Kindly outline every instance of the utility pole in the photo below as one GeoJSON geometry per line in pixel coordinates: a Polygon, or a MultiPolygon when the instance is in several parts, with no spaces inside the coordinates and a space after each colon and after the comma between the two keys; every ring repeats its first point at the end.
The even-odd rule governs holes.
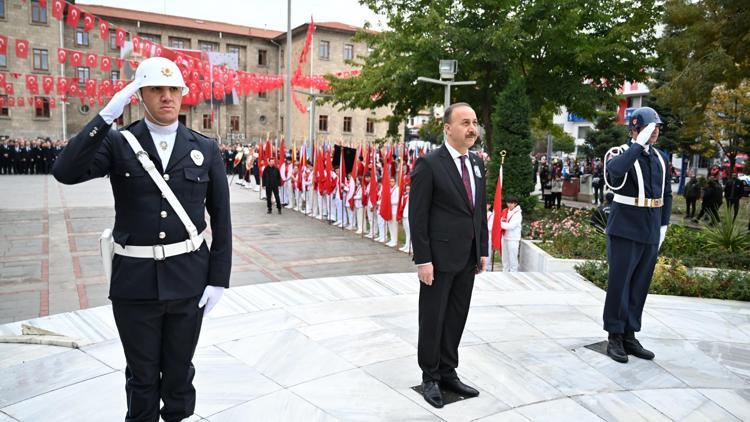
{"type": "Polygon", "coordinates": [[[421,76],[414,82],[426,82],[445,86],[444,87],[444,109],[448,108],[450,104],[451,90],[450,92],[452,86],[476,85],[476,81],[452,81],[457,71],[457,60],[440,60],[439,64],[440,80],[421,76]]]}

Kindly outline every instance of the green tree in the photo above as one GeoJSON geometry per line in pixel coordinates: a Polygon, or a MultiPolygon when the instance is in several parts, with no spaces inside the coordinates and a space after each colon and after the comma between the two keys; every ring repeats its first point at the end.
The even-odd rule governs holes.
{"type": "Polygon", "coordinates": [[[444,139],[444,130],[442,121],[434,118],[432,115],[428,121],[421,126],[418,133],[421,140],[429,142],[433,144],[442,144],[444,139]]]}
{"type": "Polygon", "coordinates": [[[715,87],[712,93],[711,99],[706,108],[705,116],[706,122],[703,128],[703,138],[709,140],[717,148],[721,150],[728,159],[730,164],[728,171],[730,179],[734,168],[737,154],[750,152],[750,82],[744,81],[734,89],[730,89],[722,85],[715,87]]]}
{"type": "Polygon", "coordinates": [[[730,89],[737,87],[743,80],[750,79],[750,12],[747,0],[667,0],[665,4],[664,35],[658,45],[658,51],[663,60],[665,84],[657,90],[661,105],[669,105],[682,122],[680,130],[682,136],[695,139],[702,134],[705,121],[705,110],[711,100],[715,86],[724,85],[730,89]]]}
{"type": "Polygon", "coordinates": [[[627,127],[616,122],[614,116],[609,115],[605,115],[598,118],[596,125],[596,130],[589,133],[586,137],[583,152],[585,156],[603,158],[607,151],[612,147],[618,146],[627,142],[629,137],[627,127]]]}
{"type": "Polygon", "coordinates": [[[477,82],[474,87],[457,87],[451,92],[453,101],[466,101],[474,107],[486,132],[484,143],[489,152],[493,150],[493,128],[491,118],[495,113],[495,99],[505,88],[512,72],[518,72],[526,83],[526,92],[531,116],[550,114],[563,105],[580,116],[593,117],[597,107],[613,101],[617,87],[627,80],[645,80],[647,68],[652,64],[651,53],[655,47],[655,27],[659,21],[661,7],[656,0],[468,0],[360,0],[363,4],[386,18],[388,30],[377,33],[366,28],[354,38],[368,44],[371,52],[352,61],[362,69],[359,76],[347,79],[330,78],[334,94],[332,102],[350,108],[374,108],[391,105],[394,119],[399,122],[425,108],[443,102],[443,88],[415,82],[419,76],[436,76],[439,59],[457,59],[458,65],[457,80],[473,80],[477,82]]]}
{"type": "Polygon", "coordinates": [[[525,93],[526,89],[524,81],[521,77],[516,77],[507,85],[505,90],[497,95],[495,106],[495,112],[492,119],[492,123],[495,136],[495,145],[487,171],[488,203],[493,203],[498,174],[501,162],[501,150],[506,152],[505,161],[503,167],[503,198],[512,195],[518,198],[519,204],[525,212],[531,213],[536,204],[536,197],[529,195],[534,189],[532,179],[533,167],[529,156],[533,143],[531,138],[530,121],[531,105],[525,93]]]}

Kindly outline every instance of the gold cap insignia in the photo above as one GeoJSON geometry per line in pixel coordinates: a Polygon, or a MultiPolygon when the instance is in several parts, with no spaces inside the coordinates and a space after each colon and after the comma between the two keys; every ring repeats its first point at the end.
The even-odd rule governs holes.
{"type": "Polygon", "coordinates": [[[172,75],[172,70],[169,68],[167,67],[165,67],[161,69],[161,73],[166,77],[171,77],[172,75]]]}

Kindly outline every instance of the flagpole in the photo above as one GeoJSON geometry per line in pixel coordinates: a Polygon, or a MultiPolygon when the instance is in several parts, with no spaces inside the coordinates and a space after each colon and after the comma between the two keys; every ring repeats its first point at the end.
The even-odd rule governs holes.
{"type": "MultiPolygon", "coordinates": [[[[501,152],[500,150],[501,161],[501,165],[499,175],[498,177],[500,178],[502,184],[502,171],[506,154],[506,150],[502,150],[501,152]]],[[[491,272],[494,272],[494,268],[495,254],[493,249],[491,252],[491,272]]],[[[493,221],[494,219],[494,213],[496,213],[502,210],[500,210],[493,209],[493,221]]],[[[491,246],[494,246],[492,241],[490,241],[491,246]]],[[[494,221],[493,224],[493,230],[495,229],[494,225],[494,221]]],[[[491,237],[492,233],[490,233],[491,237]]]]}

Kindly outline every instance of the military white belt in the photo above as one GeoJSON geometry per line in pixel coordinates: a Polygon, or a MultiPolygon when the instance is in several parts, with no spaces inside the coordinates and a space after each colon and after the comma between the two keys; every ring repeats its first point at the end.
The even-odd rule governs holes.
{"type": "Polygon", "coordinates": [[[193,252],[198,250],[204,239],[201,233],[195,239],[186,239],[185,241],[164,245],[142,246],[127,245],[123,247],[116,243],[114,245],[114,254],[135,258],[147,258],[159,261],[165,260],[166,258],[193,252]]]}
{"type": "Polygon", "coordinates": [[[654,208],[659,208],[663,206],[663,198],[641,198],[633,197],[617,194],[615,194],[613,201],[622,204],[639,207],[654,208]]]}

